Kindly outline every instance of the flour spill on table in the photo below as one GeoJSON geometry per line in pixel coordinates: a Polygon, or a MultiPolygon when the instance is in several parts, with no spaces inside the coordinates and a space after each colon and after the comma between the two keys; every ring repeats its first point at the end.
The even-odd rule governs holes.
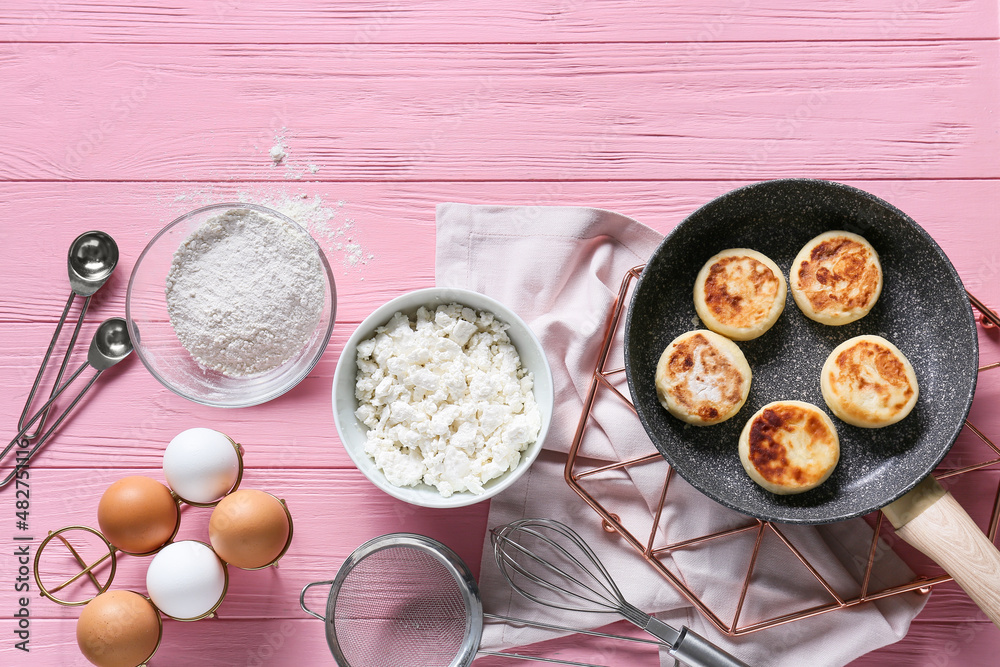
{"type": "Polygon", "coordinates": [[[347,203],[341,199],[329,205],[320,195],[310,195],[305,192],[290,194],[283,192],[239,192],[240,201],[259,204],[278,211],[293,219],[307,229],[324,249],[335,251],[347,267],[362,267],[375,258],[373,254],[367,252],[355,235],[356,220],[341,213],[347,203]]]}
{"type": "MultiPolygon", "coordinates": [[[[298,184],[284,184],[274,183],[195,186],[173,195],[160,198],[156,204],[165,213],[164,220],[178,216],[198,207],[228,201],[254,204],[273,209],[293,219],[308,231],[321,247],[334,267],[339,264],[346,269],[359,271],[377,259],[364,245],[361,239],[359,222],[353,216],[349,202],[340,198],[334,198],[315,192],[320,188],[337,186],[313,182],[298,184]]],[[[289,138],[295,135],[283,126],[273,136],[273,145],[268,148],[254,143],[254,150],[264,154],[268,171],[283,166],[287,180],[300,180],[304,174],[315,174],[321,169],[318,164],[301,162],[289,146],[289,138]]],[[[225,180],[220,174],[219,181],[225,180]]]]}
{"type": "Polygon", "coordinates": [[[261,184],[249,189],[234,190],[223,186],[198,187],[181,193],[160,203],[170,216],[179,215],[194,208],[227,200],[260,205],[273,209],[291,218],[309,231],[334,265],[339,264],[345,268],[360,270],[376,259],[375,255],[366,249],[358,236],[359,224],[351,214],[348,203],[344,200],[329,201],[318,194],[310,194],[307,190],[289,191],[285,186],[261,184]]]}
{"type": "Polygon", "coordinates": [[[314,174],[320,170],[319,165],[312,163],[304,164],[292,159],[288,138],[291,133],[283,126],[273,137],[274,143],[267,152],[272,168],[284,165],[285,169],[284,179],[289,180],[301,180],[307,173],[314,174]]]}
{"type": "Polygon", "coordinates": [[[284,144],[284,136],[276,137],[276,142],[270,149],[269,154],[274,165],[280,164],[285,158],[287,154],[284,144]]]}

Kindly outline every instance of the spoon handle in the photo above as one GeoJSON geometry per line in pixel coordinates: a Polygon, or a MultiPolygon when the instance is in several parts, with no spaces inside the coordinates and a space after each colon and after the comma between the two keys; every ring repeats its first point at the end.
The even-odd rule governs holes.
{"type": "MultiPolygon", "coordinates": [[[[24,428],[31,404],[39,387],[43,375],[56,344],[59,338],[70,309],[76,296],[75,292],[71,292],[42,361],[35,379],[26,401],[17,425],[19,429],[24,428]]],[[[92,297],[87,296],[83,303],[67,348],[64,354],[60,367],[49,396],[51,398],[59,387],[66,370],[71,353],[74,348],[92,297]]],[[[39,412],[40,416],[36,430],[32,434],[25,433],[23,437],[28,440],[33,440],[42,432],[47,414],[47,408],[39,412]]]]}
{"type": "MultiPolygon", "coordinates": [[[[0,481],[0,487],[7,485],[16,477],[18,472],[26,466],[28,461],[59,425],[91,386],[101,373],[99,370],[91,379],[81,392],[79,392],[67,409],[62,413],[55,423],[35,444],[28,452],[26,456],[17,456],[17,461],[11,473],[0,481]]],[[[12,448],[19,442],[30,427],[50,408],[52,404],[75,379],[88,367],[89,363],[85,362],[72,374],[68,380],[57,388],[49,399],[21,429],[18,433],[0,454],[0,460],[5,459],[12,448]]]]}

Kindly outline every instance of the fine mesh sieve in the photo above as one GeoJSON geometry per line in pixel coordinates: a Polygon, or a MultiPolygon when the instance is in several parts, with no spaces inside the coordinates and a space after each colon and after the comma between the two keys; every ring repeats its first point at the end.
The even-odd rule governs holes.
{"type": "MultiPolygon", "coordinates": [[[[303,610],[324,622],[330,649],[339,667],[468,667],[478,655],[504,656],[513,658],[581,667],[603,667],[598,665],[543,657],[479,650],[485,618],[506,623],[656,645],[670,650],[674,658],[682,639],[673,647],[669,641],[655,641],[614,635],[484,613],[477,583],[465,563],[448,547],[428,537],[406,533],[396,533],[375,538],[360,546],[342,565],[334,580],[310,583],[300,593],[300,604],[303,610]],[[330,591],[325,616],[308,609],[304,596],[312,586],[329,585],[330,591]]],[[[679,633],[664,625],[675,636],[689,636],[686,646],[699,649],[706,645],[712,649],[706,660],[684,660],[694,667],[742,667],[738,661],[718,660],[723,654],[686,628],[679,633]]]]}
{"type": "Polygon", "coordinates": [[[483,629],[482,605],[475,581],[465,564],[447,547],[427,537],[411,534],[392,534],[372,539],[360,547],[347,559],[332,582],[316,582],[305,587],[300,598],[303,610],[325,621],[329,646],[338,664],[344,667],[459,667],[469,665],[476,655],[483,629]],[[326,618],[305,607],[304,596],[310,586],[331,584],[326,618]]]}

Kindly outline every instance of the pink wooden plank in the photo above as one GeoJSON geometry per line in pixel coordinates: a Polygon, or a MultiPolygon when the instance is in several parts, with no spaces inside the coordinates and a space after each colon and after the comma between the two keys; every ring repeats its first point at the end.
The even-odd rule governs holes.
{"type": "MultiPolygon", "coordinates": [[[[152,660],[152,665],[207,665],[233,667],[301,667],[302,663],[326,667],[335,665],[327,644],[323,624],[312,617],[292,619],[257,619],[249,620],[215,619],[189,623],[165,621],[162,645],[152,660]]],[[[624,645],[579,637],[548,642],[535,649],[541,656],[556,659],[582,661],[604,659],[608,665],[632,665],[636,667],[658,667],[659,663],[656,652],[643,645],[624,645]]],[[[74,636],[76,622],[72,619],[43,619],[36,622],[37,633],[59,639],[43,645],[32,644],[30,657],[16,654],[9,646],[0,644],[0,659],[6,665],[38,664],[65,667],[92,667],[79,653],[74,636]]],[[[480,658],[475,663],[476,667],[505,667],[522,663],[500,658],[480,658]]],[[[607,629],[612,632],[629,633],[623,622],[607,629]]]]}
{"type": "MultiPolygon", "coordinates": [[[[286,499],[296,521],[296,537],[279,570],[259,572],[232,571],[230,591],[220,612],[227,620],[300,619],[293,593],[307,582],[329,578],[350,550],[371,536],[395,530],[409,530],[428,534],[453,546],[476,571],[478,545],[485,525],[485,505],[452,512],[431,511],[400,504],[365,483],[355,472],[321,473],[306,471],[250,470],[243,488],[264,488],[286,499]]],[[[995,632],[963,593],[948,586],[937,589],[926,611],[919,618],[904,645],[903,653],[934,656],[940,654],[953,659],[997,640],[995,632]],[[942,624],[955,627],[950,644],[941,644],[940,631],[942,624]]],[[[78,471],[55,471],[31,478],[33,501],[29,534],[39,538],[47,530],[74,523],[95,524],[96,502],[106,486],[123,473],[100,471],[104,476],[81,476],[78,471]]],[[[44,657],[49,650],[70,651],[72,628],[39,623],[39,619],[75,618],[78,610],[66,609],[39,599],[33,604],[34,645],[44,657]]],[[[122,556],[116,586],[144,591],[143,578],[148,559],[122,556]]],[[[209,510],[185,508],[181,538],[204,539],[209,510]]],[[[186,624],[167,624],[179,628],[166,636],[184,635],[185,640],[205,641],[186,624]]],[[[214,642],[206,642],[206,655],[214,655],[232,645],[219,646],[219,635],[213,632],[214,642]]],[[[13,556],[6,552],[0,561],[3,571],[13,571],[13,556]]],[[[158,470],[144,469],[131,472],[163,479],[158,470]]],[[[10,648],[0,645],[0,655],[10,648]]],[[[917,568],[920,573],[937,573],[917,568]]]]}
{"type": "MultiPolygon", "coordinates": [[[[351,466],[333,431],[329,393],[339,352],[354,326],[379,304],[409,289],[433,285],[433,204],[440,201],[551,203],[585,204],[621,210],[665,233],[696,207],[739,184],[731,182],[621,182],[617,183],[533,183],[333,184],[275,185],[271,193],[305,191],[332,203],[344,197],[340,215],[355,220],[352,232],[374,258],[364,266],[347,266],[334,246],[327,245],[339,286],[338,320],[329,349],[312,376],[286,396],[253,410],[230,411],[193,405],[162,388],[134,358],[111,373],[37,461],[38,466],[91,466],[96,454],[117,467],[159,465],[160,448],[178,432],[197,423],[233,423],[232,436],[244,442],[259,463],[282,466],[351,466]],[[287,416],[297,408],[313,416],[307,428],[295,429],[289,442],[287,416]],[[121,405],[116,412],[126,429],[105,429],[105,405],[121,405]],[[242,422],[252,416],[252,429],[242,422]]],[[[16,417],[66,293],[64,249],[79,230],[103,227],[117,238],[122,249],[121,274],[102,291],[84,335],[89,336],[99,319],[123,313],[126,276],[145,241],[164,220],[205,202],[230,199],[241,186],[233,184],[158,184],[146,190],[143,199],[128,195],[135,186],[103,183],[0,184],[0,213],[12,220],[21,210],[30,212],[23,225],[4,228],[6,245],[24,249],[0,268],[0,278],[8,287],[8,296],[0,305],[0,369],[0,401],[9,424],[16,417]],[[39,283],[17,280],[17,276],[38,274],[39,283]],[[77,229],[67,229],[66,219],[76,220],[77,229]]],[[[1000,257],[970,228],[953,224],[957,218],[985,226],[995,207],[995,181],[961,181],[854,182],[858,186],[882,196],[906,210],[937,238],[973,291],[989,304],[1000,308],[996,274],[1000,269],[1000,257]]],[[[979,407],[973,416],[980,427],[1000,433],[1000,415],[979,407]]],[[[1000,359],[996,335],[983,335],[983,363],[1000,359]]],[[[984,380],[977,405],[988,406],[1000,391],[984,380]]]]}
{"type": "Polygon", "coordinates": [[[851,663],[851,667],[879,667],[892,664],[924,667],[990,665],[1000,642],[990,635],[996,635],[996,628],[988,621],[948,613],[947,608],[938,604],[938,618],[932,621],[924,620],[928,609],[912,623],[907,637],[901,642],[871,653],[851,663]]]}
{"type": "MultiPolygon", "coordinates": [[[[17,223],[0,226],[0,244],[20,249],[0,265],[5,294],[0,304],[0,322],[55,322],[68,294],[64,254],[75,235],[88,229],[104,229],[115,237],[121,250],[120,264],[111,280],[94,298],[95,315],[109,316],[123,312],[127,277],[147,241],[168,221],[198,206],[243,198],[281,208],[305,195],[309,203],[320,197],[316,217],[331,216],[316,228],[316,235],[331,262],[339,289],[338,322],[360,322],[376,305],[411,288],[433,285],[435,203],[446,201],[540,205],[583,205],[619,210],[664,233],[709,200],[750,181],[698,181],[532,182],[330,183],[310,182],[236,183],[0,183],[0,217],[17,223]],[[342,246],[348,237],[361,246],[366,263],[351,263],[350,253],[342,246]]],[[[968,287],[987,302],[999,308],[1000,252],[992,248],[990,226],[997,203],[997,180],[911,180],[867,181],[851,179],[844,181],[871,192],[906,211],[936,238],[962,275],[968,287]]],[[[30,357],[41,353],[30,346],[20,352],[30,357]]],[[[816,169],[806,169],[797,176],[817,177],[816,169]]]]}
{"type": "Polygon", "coordinates": [[[9,128],[0,179],[197,180],[271,180],[288,176],[326,180],[458,180],[756,179],[807,175],[838,179],[994,178],[1000,176],[1000,141],[988,109],[1000,95],[995,44],[988,41],[871,42],[715,43],[692,55],[681,44],[517,45],[373,45],[360,57],[325,45],[200,45],[32,44],[0,60],[0,77],[7,83],[8,101],[0,110],[0,125],[9,128]],[[318,172],[292,174],[261,159],[285,126],[287,146],[303,166],[315,164],[318,172]]]}
{"type": "MultiPolygon", "coordinates": [[[[397,501],[374,487],[354,469],[334,470],[300,469],[255,465],[251,462],[241,488],[266,490],[286,500],[295,522],[293,543],[276,572],[247,572],[234,569],[229,573],[235,582],[226,598],[225,615],[231,618],[249,618],[266,612],[267,616],[297,618],[297,603],[290,594],[311,581],[329,579],[354,547],[379,534],[402,531],[416,532],[434,537],[454,548],[476,574],[479,570],[479,554],[486,525],[486,502],[456,511],[422,509],[397,501]]],[[[142,475],[164,482],[161,468],[114,469],[89,467],[57,470],[31,468],[27,480],[31,504],[26,529],[12,530],[15,535],[32,538],[35,546],[50,531],[73,525],[97,527],[97,508],[101,495],[114,482],[128,475],[142,475]]],[[[971,474],[946,484],[981,527],[986,528],[1000,478],[996,470],[971,474]]],[[[142,590],[148,558],[121,555],[114,587],[142,590]]],[[[182,506],[182,527],[176,539],[208,540],[207,527],[211,509],[182,506]]],[[[916,573],[927,578],[942,575],[942,570],[889,533],[885,536],[916,573]]],[[[945,596],[954,617],[979,617],[974,605],[963,594],[945,596]]],[[[43,579],[48,585],[64,580],[51,564],[65,555],[56,543],[46,551],[43,579]]],[[[39,618],[66,617],[71,612],[57,605],[47,603],[32,612],[39,618]]],[[[12,549],[0,554],[2,571],[15,572],[18,566],[12,549]]],[[[15,528],[15,501],[4,497],[4,522],[15,528]]],[[[98,568],[103,582],[107,568],[98,568]]]]}
{"type": "MultiPolygon", "coordinates": [[[[306,471],[249,471],[244,488],[264,488],[286,499],[295,518],[296,532],[293,545],[278,569],[257,572],[231,571],[230,591],[220,612],[226,623],[257,623],[256,619],[295,621],[303,617],[293,594],[310,581],[327,580],[354,546],[375,535],[396,530],[414,531],[430,535],[454,547],[474,570],[478,570],[477,550],[485,523],[485,505],[451,512],[418,509],[395,501],[349,473],[317,473],[306,471]]],[[[995,631],[962,593],[950,585],[936,589],[927,610],[918,619],[901,649],[903,654],[946,657],[959,660],[977,647],[996,640],[995,631]],[[950,643],[941,643],[941,625],[953,628],[950,643]]],[[[96,526],[96,503],[107,484],[120,476],[105,470],[106,479],[82,478],[74,471],[59,471],[31,478],[33,499],[30,533],[39,538],[45,531],[73,523],[96,526]]],[[[46,623],[41,619],[75,619],[79,612],[35,597],[32,605],[35,658],[61,654],[70,659],[74,653],[71,625],[46,623]]],[[[206,656],[221,656],[233,646],[216,625],[207,625],[212,630],[203,636],[190,625],[168,622],[164,649],[197,643],[206,656]]],[[[147,558],[121,556],[115,586],[142,591],[147,558]]],[[[204,540],[209,509],[185,508],[180,538],[204,540]]],[[[0,561],[4,571],[11,571],[13,557],[6,553],[0,561]]],[[[130,471],[163,480],[158,470],[130,471]]],[[[8,644],[0,644],[0,655],[16,655],[8,644]]],[[[322,608],[322,593],[309,603],[322,608]]],[[[859,664],[880,664],[872,656],[859,664]]],[[[903,664],[937,664],[930,661],[903,664]]]]}
{"type": "Polygon", "coordinates": [[[0,39],[15,42],[46,41],[166,41],[277,43],[336,42],[351,50],[361,50],[371,43],[408,42],[418,43],[684,41],[695,51],[712,41],[826,39],[980,38],[997,36],[996,4],[983,0],[960,2],[932,0],[878,4],[847,0],[807,5],[786,0],[750,1],[710,0],[694,6],[675,0],[651,6],[622,0],[591,3],[578,0],[550,0],[497,4],[476,0],[459,4],[443,0],[402,3],[395,0],[362,3],[338,1],[319,4],[301,0],[277,5],[259,0],[235,0],[166,2],[155,0],[134,6],[91,0],[69,4],[13,0],[0,9],[0,39]]]}

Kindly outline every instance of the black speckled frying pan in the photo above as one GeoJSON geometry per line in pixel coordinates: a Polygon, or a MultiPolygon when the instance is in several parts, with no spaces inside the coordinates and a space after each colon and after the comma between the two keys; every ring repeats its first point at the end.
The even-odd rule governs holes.
{"type": "MultiPolygon", "coordinates": [[[[766,520],[790,523],[826,523],[863,515],[906,496],[885,512],[900,532],[920,511],[945,495],[932,479],[918,486],[938,464],[956,440],[970,408],[977,379],[978,347],[975,319],[960,278],[941,248],[910,217],[875,196],[843,184],[799,179],[762,182],[727,193],[697,210],[664,239],[648,262],[635,288],[625,324],[625,360],[629,387],[642,424],[659,451],[683,478],[714,500],[743,513],[766,520]],[[673,338],[688,330],[705,328],[696,315],[692,296],[695,277],[706,260],[724,248],[745,247],[760,251],[775,261],[787,276],[792,261],[803,245],[821,232],[840,229],[864,235],[880,255],[885,284],[879,301],[866,317],[838,328],[813,322],[800,313],[789,292],[784,312],[771,330],[754,340],[739,343],[754,373],[749,398],[739,414],[727,421],[710,427],[690,426],[669,414],[656,399],[655,368],[662,351],[673,338]],[[737,451],[738,437],[747,419],[766,403],[787,398],[811,402],[831,414],[841,440],[841,460],[831,477],[816,489],[798,495],[778,496],[759,487],[743,470],[737,451]],[[893,342],[912,361],[921,391],[914,412],[897,424],[879,429],[856,428],[834,417],[827,408],[820,390],[820,370],[830,352],[840,343],[859,334],[878,334],[893,342]]],[[[1000,560],[997,556],[994,570],[1000,580],[1000,560]]],[[[939,555],[929,554],[947,568],[939,555]]],[[[940,531],[928,539],[939,541],[940,531]]]]}

